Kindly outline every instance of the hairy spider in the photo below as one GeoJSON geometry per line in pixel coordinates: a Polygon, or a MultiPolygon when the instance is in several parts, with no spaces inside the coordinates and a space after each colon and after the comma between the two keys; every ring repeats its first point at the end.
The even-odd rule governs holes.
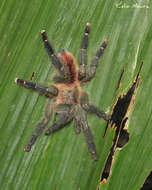
{"type": "Polygon", "coordinates": [[[79,54],[79,70],[74,57],[68,52],[63,50],[62,52],[56,55],[51,45],[48,40],[45,30],[41,31],[42,38],[45,47],[51,60],[57,74],[53,78],[53,84],[46,86],[34,83],[35,82],[25,80],[23,79],[15,78],[15,83],[27,88],[35,91],[47,97],[47,101],[44,118],[37,124],[35,129],[27,144],[24,149],[25,152],[29,152],[32,146],[35,142],[37,138],[43,131],[45,127],[49,122],[51,118],[52,112],[56,112],[56,121],[45,131],[45,135],[49,135],[64,127],[74,119],[74,128],[76,133],[79,134],[82,130],[88,145],[88,148],[94,160],[97,160],[97,156],[96,149],[91,131],[88,125],[87,116],[88,113],[92,113],[97,115],[97,116],[106,120],[110,120],[110,116],[106,114],[101,110],[94,105],[89,103],[88,94],[82,90],[81,85],[86,82],[90,81],[95,75],[98,64],[99,59],[103,53],[107,45],[108,41],[106,40],[102,43],[90,65],[89,71],[86,70],[87,62],[88,35],[90,31],[90,24],[87,22],[84,32],[82,40],[81,48],[79,54]]]}

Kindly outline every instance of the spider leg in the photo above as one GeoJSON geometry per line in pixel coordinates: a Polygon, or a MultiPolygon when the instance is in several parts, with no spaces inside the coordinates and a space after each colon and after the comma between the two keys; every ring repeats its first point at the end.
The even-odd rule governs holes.
{"type": "Polygon", "coordinates": [[[88,94],[85,92],[83,92],[81,96],[81,100],[80,98],[82,108],[89,113],[96,114],[99,118],[103,118],[105,120],[110,120],[111,118],[111,116],[107,114],[103,111],[98,108],[96,107],[98,106],[89,103],[89,101],[88,94]]]}
{"type": "Polygon", "coordinates": [[[74,117],[75,127],[74,125],[75,129],[75,132],[79,134],[81,131],[82,130],[84,134],[86,141],[88,145],[89,152],[91,153],[93,159],[96,160],[97,160],[97,158],[96,147],[94,143],[93,136],[90,129],[88,125],[87,116],[87,112],[83,109],[82,108],[80,105],[77,105],[75,106],[74,115],[75,113],[74,117]]]}
{"type": "Polygon", "coordinates": [[[85,28],[82,40],[81,47],[79,54],[79,62],[80,66],[79,73],[79,80],[80,80],[85,77],[86,73],[87,58],[87,54],[88,40],[88,36],[90,32],[90,23],[87,23],[85,28]]]}
{"type": "Polygon", "coordinates": [[[49,99],[46,106],[45,115],[41,121],[37,124],[35,129],[27,144],[24,149],[25,152],[29,152],[30,151],[32,146],[35,142],[38,137],[43,131],[45,127],[48,123],[50,120],[52,115],[51,102],[49,99]]]}
{"type": "Polygon", "coordinates": [[[80,134],[81,130],[81,128],[80,121],[75,118],[74,119],[74,126],[75,132],[76,134],[80,134]]]}
{"type": "Polygon", "coordinates": [[[86,77],[79,81],[86,82],[87,82],[93,79],[96,73],[96,68],[97,70],[99,60],[100,58],[103,54],[106,47],[108,43],[108,42],[109,41],[105,40],[97,51],[96,54],[96,55],[93,59],[91,63],[89,72],[87,74],[86,72],[86,77]]]}
{"type": "Polygon", "coordinates": [[[49,135],[61,129],[67,125],[69,123],[70,123],[73,118],[72,116],[72,112],[71,114],[69,109],[67,112],[67,109],[66,111],[62,111],[58,112],[56,118],[56,122],[51,125],[51,127],[50,127],[46,130],[45,135],[49,135]]]}
{"type": "Polygon", "coordinates": [[[84,109],[80,109],[82,108],[78,105],[75,105],[74,115],[75,113],[74,118],[74,129],[76,133],[76,134],[80,134],[81,130],[81,122],[82,118],[81,120],[82,117],[81,117],[83,113],[82,114],[83,110],[84,109]]]}
{"type": "Polygon", "coordinates": [[[34,83],[35,82],[25,80],[23,79],[15,78],[15,83],[17,83],[17,84],[26,88],[31,89],[35,91],[40,93],[41,94],[46,96],[47,97],[51,98],[58,95],[58,89],[54,86],[53,85],[47,86],[42,85],[34,83]]]}
{"type": "Polygon", "coordinates": [[[44,41],[44,45],[47,51],[49,56],[51,59],[52,63],[55,68],[60,74],[60,75],[64,76],[64,68],[61,62],[60,61],[60,60],[55,53],[52,47],[52,46],[48,40],[48,38],[45,30],[42,30],[41,32],[43,43],[44,41]]]}
{"type": "Polygon", "coordinates": [[[81,114],[80,119],[80,123],[79,123],[81,126],[81,128],[84,134],[86,141],[88,145],[88,148],[91,154],[94,161],[95,161],[99,158],[97,158],[96,147],[94,142],[92,133],[88,125],[87,116],[87,112],[81,108],[80,107],[80,112],[81,114]]]}
{"type": "Polygon", "coordinates": [[[97,105],[90,104],[86,104],[82,106],[84,109],[85,110],[89,113],[96,114],[99,118],[103,118],[103,119],[108,121],[109,120],[111,119],[111,116],[106,114],[103,110],[100,110],[100,109],[95,106],[97,105]]]}
{"type": "Polygon", "coordinates": [[[94,161],[98,160],[96,150],[96,146],[95,146],[92,133],[87,123],[86,123],[84,127],[82,127],[83,132],[88,145],[88,148],[91,154],[94,161]]]}

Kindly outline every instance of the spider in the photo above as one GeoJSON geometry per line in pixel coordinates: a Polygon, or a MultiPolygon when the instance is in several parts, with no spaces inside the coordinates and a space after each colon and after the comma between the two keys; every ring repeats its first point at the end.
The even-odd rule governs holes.
{"type": "Polygon", "coordinates": [[[44,130],[51,118],[53,112],[56,113],[56,121],[45,131],[45,135],[49,135],[61,129],[73,120],[75,132],[78,134],[82,131],[86,140],[90,152],[94,161],[98,159],[92,133],[88,124],[87,117],[88,113],[96,114],[99,118],[103,118],[105,120],[109,120],[110,116],[105,113],[94,105],[89,103],[88,94],[81,87],[83,83],[90,81],[95,77],[96,71],[98,65],[99,59],[103,54],[108,42],[106,39],[101,45],[92,61],[88,70],[86,69],[87,65],[87,54],[88,40],[88,36],[90,32],[90,25],[91,24],[87,23],[84,31],[82,40],[81,47],[79,54],[79,69],[78,69],[76,61],[72,54],[67,51],[62,50],[57,56],[49,41],[45,30],[41,31],[42,38],[45,47],[51,60],[53,66],[57,74],[53,78],[53,84],[47,86],[23,79],[15,78],[15,83],[29,89],[31,89],[47,97],[47,102],[45,110],[44,116],[41,121],[39,121],[36,127],[27,144],[24,149],[25,152],[29,152],[38,137],[44,130]]]}

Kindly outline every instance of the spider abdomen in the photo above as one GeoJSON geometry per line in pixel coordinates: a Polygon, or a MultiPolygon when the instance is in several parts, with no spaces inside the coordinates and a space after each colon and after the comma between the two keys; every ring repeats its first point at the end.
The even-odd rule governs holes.
{"type": "Polygon", "coordinates": [[[78,80],[78,71],[76,62],[74,56],[70,53],[66,51],[63,52],[59,54],[58,55],[59,59],[60,57],[61,62],[64,66],[64,72],[66,73],[64,73],[66,80],[67,78],[66,84],[70,84],[69,85],[76,83],[78,80]]]}

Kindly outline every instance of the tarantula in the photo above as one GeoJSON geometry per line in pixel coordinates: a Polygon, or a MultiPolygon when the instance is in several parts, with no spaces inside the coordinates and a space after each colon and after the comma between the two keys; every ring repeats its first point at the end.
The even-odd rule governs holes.
{"type": "Polygon", "coordinates": [[[75,59],[72,54],[67,51],[63,51],[57,55],[48,40],[45,30],[42,30],[41,33],[43,42],[46,49],[54,67],[56,74],[53,78],[53,84],[46,86],[38,84],[34,82],[25,80],[23,79],[15,78],[15,83],[27,88],[35,91],[47,97],[47,102],[44,116],[42,120],[38,122],[34,131],[27,144],[24,149],[25,152],[29,152],[32,146],[35,142],[37,138],[43,131],[45,127],[49,122],[51,118],[52,112],[56,112],[56,121],[45,131],[45,135],[49,135],[57,131],[65,126],[73,120],[74,120],[74,128],[76,133],[79,134],[82,130],[88,145],[88,148],[92,156],[93,160],[97,160],[96,146],[95,146],[92,133],[88,125],[87,116],[88,113],[92,113],[97,115],[97,116],[106,120],[110,120],[110,116],[105,113],[94,105],[89,103],[88,95],[87,92],[83,91],[81,87],[82,84],[91,80],[95,75],[99,60],[99,59],[104,52],[105,47],[106,48],[108,41],[106,40],[102,43],[90,65],[89,72],[86,68],[87,64],[87,54],[88,40],[88,36],[90,32],[90,24],[87,22],[84,32],[82,40],[81,48],[79,54],[79,70],[78,68],[75,59]]]}

